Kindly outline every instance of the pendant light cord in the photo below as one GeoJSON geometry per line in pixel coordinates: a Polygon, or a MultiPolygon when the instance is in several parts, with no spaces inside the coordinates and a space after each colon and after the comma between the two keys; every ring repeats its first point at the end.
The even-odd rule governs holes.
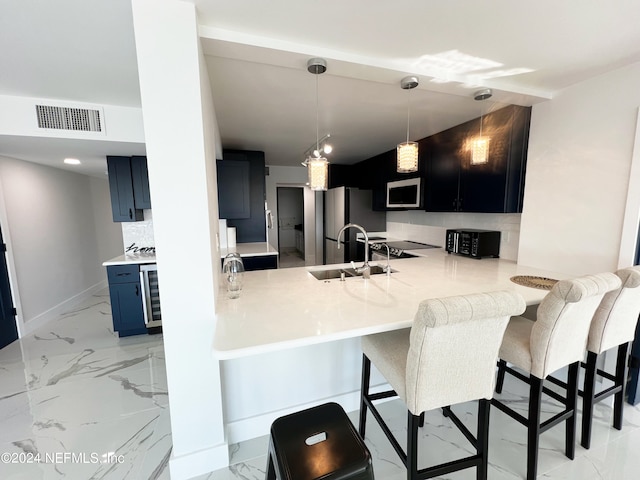
{"type": "Polygon", "coordinates": [[[319,76],[320,75],[316,74],[316,150],[317,154],[316,158],[320,158],[319,143],[319,92],[318,94],[319,86],[319,76]]]}
{"type": "Polygon", "coordinates": [[[410,118],[410,101],[411,89],[409,89],[408,94],[408,98],[407,117],[407,138],[406,143],[410,142],[409,141],[410,118]]]}

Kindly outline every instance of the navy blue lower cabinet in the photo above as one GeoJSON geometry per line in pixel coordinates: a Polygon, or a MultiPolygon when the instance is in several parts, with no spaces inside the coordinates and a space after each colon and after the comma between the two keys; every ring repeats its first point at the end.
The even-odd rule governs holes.
{"type": "Polygon", "coordinates": [[[242,257],[243,262],[245,271],[259,270],[272,269],[277,269],[277,255],[263,255],[265,256],[260,256],[242,257]]]}
{"type": "MultiPolygon", "coordinates": [[[[272,269],[278,269],[278,254],[273,255],[265,255],[245,256],[241,257],[243,262],[244,270],[249,271],[272,269]]],[[[221,267],[224,263],[224,258],[221,258],[221,267]]]]}
{"type": "Polygon", "coordinates": [[[107,267],[113,324],[114,331],[121,337],[148,333],[144,320],[143,305],[143,295],[138,273],[138,265],[121,265],[107,267]]]}

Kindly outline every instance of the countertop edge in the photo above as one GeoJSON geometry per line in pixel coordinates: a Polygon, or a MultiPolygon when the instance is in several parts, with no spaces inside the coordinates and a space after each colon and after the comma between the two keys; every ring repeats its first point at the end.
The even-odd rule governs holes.
{"type": "Polygon", "coordinates": [[[103,266],[127,265],[132,264],[145,264],[156,263],[156,255],[120,255],[102,263],[103,266]]]}

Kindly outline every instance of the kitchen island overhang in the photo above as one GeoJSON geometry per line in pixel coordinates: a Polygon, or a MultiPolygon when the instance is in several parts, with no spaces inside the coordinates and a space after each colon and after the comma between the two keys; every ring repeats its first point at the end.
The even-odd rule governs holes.
{"type": "Polygon", "coordinates": [[[372,275],[369,281],[357,276],[344,279],[318,280],[309,271],[313,269],[334,269],[342,265],[333,265],[247,272],[241,298],[228,299],[225,292],[221,290],[218,296],[213,352],[217,359],[225,360],[317,344],[410,327],[420,302],[425,299],[501,290],[515,291],[522,295],[527,305],[536,305],[548,294],[546,290],[517,285],[509,279],[514,276],[528,275],[559,279],[570,278],[566,274],[520,265],[512,261],[500,259],[473,259],[447,254],[444,249],[432,249],[423,257],[393,260],[391,265],[395,272],[390,275],[372,275]]]}

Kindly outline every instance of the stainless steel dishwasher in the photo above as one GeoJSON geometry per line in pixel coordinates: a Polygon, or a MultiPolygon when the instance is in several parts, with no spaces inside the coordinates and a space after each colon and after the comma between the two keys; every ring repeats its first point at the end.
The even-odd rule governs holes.
{"type": "Polygon", "coordinates": [[[161,315],[157,268],[157,264],[140,264],[140,280],[143,296],[143,311],[146,328],[161,327],[161,315]]]}

